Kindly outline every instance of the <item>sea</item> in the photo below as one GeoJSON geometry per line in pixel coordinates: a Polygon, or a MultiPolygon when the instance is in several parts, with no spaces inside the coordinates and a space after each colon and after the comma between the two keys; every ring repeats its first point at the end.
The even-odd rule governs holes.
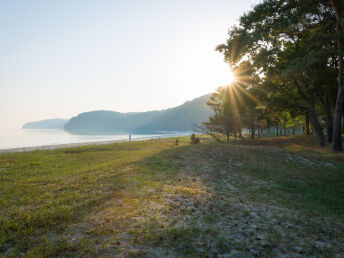
{"type": "MultiPolygon", "coordinates": [[[[0,150],[7,149],[30,147],[53,145],[76,143],[95,142],[125,140],[129,140],[129,134],[114,134],[84,135],[72,134],[68,132],[63,130],[49,129],[22,129],[17,129],[5,130],[0,130],[0,150]]],[[[166,137],[174,137],[187,135],[191,132],[175,132],[177,133],[145,134],[132,134],[131,137],[132,140],[138,140],[159,138],[166,137]]]]}

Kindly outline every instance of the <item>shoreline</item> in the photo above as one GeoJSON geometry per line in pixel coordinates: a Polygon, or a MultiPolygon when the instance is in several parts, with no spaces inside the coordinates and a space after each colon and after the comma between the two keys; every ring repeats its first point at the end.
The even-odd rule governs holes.
{"type": "MultiPolygon", "coordinates": [[[[129,140],[130,139],[119,139],[115,140],[93,141],[86,142],[70,143],[43,145],[37,146],[23,147],[0,149],[0,154],[11,153],[17,153],[34,151],[41,150],[53,150],[63,148],[70,148],[83,146],[94,145],[101,145],[115,143],[125,142],[129,142],[129,140]]],[[[172,135],[147,137],[133,138],[130,141],[140,141],[157,139],[164,138],[181,137],[186,135],[178,134],[174,136],[172,135]]]]}

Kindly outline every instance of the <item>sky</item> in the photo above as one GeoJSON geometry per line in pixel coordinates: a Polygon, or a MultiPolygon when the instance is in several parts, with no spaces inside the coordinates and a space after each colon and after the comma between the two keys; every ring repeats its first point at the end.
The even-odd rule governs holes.
{"type": "Polygon", "coordinates": [[[35,0],[11,0],[0,2],[0,119],[2,128],[19,128],[26,122],[52,118],[71,118],[79,113],[94,110],[112,110],[122,112],[134,112],[164,109],[180,105],[186,101],[214,91],[217,87],[228,84],[229,69],[220,53],[215,51],[216,46],[226,41],[228,28],[238,23],[238,17],[249,10],[259,0],[129,0],[124,1],[110,0],[61,0],[57,1],[35,0]]]}

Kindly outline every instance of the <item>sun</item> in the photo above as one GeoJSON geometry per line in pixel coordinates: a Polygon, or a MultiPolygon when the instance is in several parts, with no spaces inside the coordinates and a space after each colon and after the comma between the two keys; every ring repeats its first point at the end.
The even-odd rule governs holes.
{"type": "Polygon", "coordinates": [[[236,78],[235,80],[235,73],[234,75],[233,71],[230,70],[228,76],[228,80],[229,84],[233,84],[231,83],[235,82],[236,78]]]}

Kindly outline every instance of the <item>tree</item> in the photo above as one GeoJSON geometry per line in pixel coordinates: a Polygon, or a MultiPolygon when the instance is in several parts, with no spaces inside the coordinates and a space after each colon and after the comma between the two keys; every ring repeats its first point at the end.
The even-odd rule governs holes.
{"type": "Polygon", "coordinates": [[[336,20],[335,26],[336,30],[336,38],[338,53],[338,89],[336,101],[334,118],[333,127],[333,137],[332,150],[337,151],[342,151],[342,141],[341,137],[342,125],[343,112],[344,104],[344,88],[343,84],[344,76],[344,66],[343,62],[344,48],[344,30],[343,26],[344,18],[344,2],[341,0],[331,0],[324,2],[328,4],[334,9],[336,20]]]}
{"type": "Polygon", "coordinates": [[[324,110],[322,114],[327,116],[327,128],[330,129],[331,114],[330,101],[324,97],[326,92],[332,85],[324,86],[324,72],[328,76],[333,69],[334,40],[329,40],[334,31],[330,24],[333,17],[333,12],[330,7],[315,1],[305,0],[267,0],[255,6],[253,10],[241,17],[239,26],[234,27],[229,30],[229,38],[226,43],[218,46],[217,50],[223,53],[225,60],[232,67],[238,66],[243,62],[249,62],[254,73],[260,76],[262,82],[255,85],[254,88],[263,85],[275,85],[274,89],[263,93],[269,96],[267,102],[262,102],[268,107],[273,107],[277,113],[286,112],[303,113],[307,110],[305,116],[310,119],[313,128],[317,136],[320,145],[324,146],[326,142],[321,121],[319,117],[318,107],[322,106],[324,110]],[[296,101],[276,101],[283,99],[282,94],[296,99],[296,101]],[[291,106],[292,102],[297,102],[297,106],[291,106]],[[296,112],[296,107],[301,108],[296,112]],[[325,100],[323,106],[321,100],[325,100]]]}
{"type": "Polygon", "coordinates": [[[223,135],[228,143],[231,136],[242,138],[242,126],[241,115],[244,111],[245,107],[241,105],[242,103],[238,94],[234,88],[236,86],[229,86],[225,87],[219,87],[216,92],[211,95],[210,99],[206,104],[212,109],[214,113],[209,117],[209,121],[203,123],[202,126],[197,127],[196,130],[214,137],[218,141],[222,141],[223,135]]]}

